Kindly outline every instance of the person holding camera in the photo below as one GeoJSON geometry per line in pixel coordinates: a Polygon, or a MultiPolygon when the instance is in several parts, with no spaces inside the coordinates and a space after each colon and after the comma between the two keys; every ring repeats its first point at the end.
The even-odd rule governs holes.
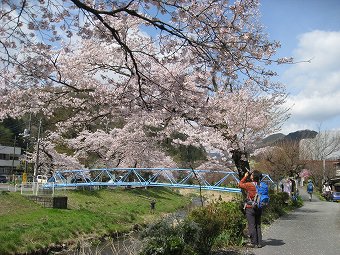
{"type": "MultiPolygon", "coordinates": [[[[247,219],[248,225],[248,231],[250,238],[251,242],[245,245],[251,248],[262,248],[262,239],[261,222],[262,208],[253,208],[252,204],[245,202],[245,214],[247,219]]],[[[244,176],[240,181],[238,186],[246,192],[247,196],[247,201],[252,201],[256,195],[257,191],[255,186],[260,184],[262,174],[256,170],[251,173],[246,172],[244,176]]]]}

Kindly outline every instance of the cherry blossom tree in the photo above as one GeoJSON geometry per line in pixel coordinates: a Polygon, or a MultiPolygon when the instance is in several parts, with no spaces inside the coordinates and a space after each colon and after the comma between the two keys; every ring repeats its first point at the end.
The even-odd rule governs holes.
{"type": "MultiPolygon", "coordinates": [[[[181,1],[149,1],[119,1],[109,2],[102,0],[91,1],[69,0],[65,1],[47,0],[31,2],[27,1],[9,1],[3,0],[2,11],[2,27],[3,33],[1,40],[8,63],[17,63],[16,54],[11,54],[11,49],[33,44],[39,47],[49,47],[64,42],[69,38],[69,43],[76,36],[84,39],[96,37],[115,45],[123,54],[129,65],[125,71],[131,75],[136,75],[141,93],[144,85],[142,79],[148,78],[137,58],[139,54],[150,56],[147,50],[137,51],[128,39],[131,23],[138,27],[144,27],[143,31],[155,35],[149,40],[153,45],[157,45],[157,54],[164,56],[162,62],[171,62],[188,57],[187,51],[195,59],[193,63],[204,69],[209,68],[211,73],[217,78],[217,72],[222,73],[230,82],[224,85],[233,87],[232,82],[237,80],[240,74],[250,78],[266,89],[272,89],[273,85],[265,77],[276,75],[272,71],[268,71],[261,65],[256,65],[256,60],[265,64],[275,61],[270,58],[280,44],[269,42],[263,34],[262,29],[258,21],[258,1],[244,0],[235,2],[210,0],[200,1],[185,0],[181,1]]],[[[280,59],[275,62],[282,63],[288,59],[280,59]]],[[[140,93],[140,97],[144,98],[146,94],[140,93]]],[[[156,60],[160,60],[156,55],[152,55],[156,60]]],[[[215,78],[214,85],[219,85],[215,78]]]]}
{"type": "Polygon", "coordinates": [[[65,0],[19,1],[15,2],[2,0],[0,30],[0,43],[3,47],[0,54],[3,71],[1,75],[0,95],[1,119],[7,116],[20,117],[29,113],[42,115],[49,120],[53,130],[65,138],[65,142],[75,150],[75,157],[89,153],[96,153],[103,162],[110,160],[111,164],[138,165],[155,165],[153,158],[163,159],[172,164],[158,145],[160,141],[175,132],[185,134],[185,139],[176,139],[174,143],[204,146],[208,151],[214,149],[237,155],[247,155],[255,141],[278,129],[287,116],[286,110],[279,110],[285,99],[285,91],[282,85],[270,80],[277,74],[269,69],[271,64],[291,63],[291,59],[274,59],[273,56],[279,42],[269,42],[258,20],[258,1],[244,0],[235,2],[210,0],[194,1],[189,0],[177,1],[146,0],[142,1],[95,1],[65,0]],[[150,127],[156,130],[150,136],[150,127]]]}
{"type": "Polygon", "coordinates": [[[134,122],[126,123],[123,128],[114,128],[107,133],[102,130],[98,130],[94,132],[90,132],[87,130],[82,131],[76,138],[67,140],[70,148],[73,148],[77,151],[74,157],[85,156],[83,155],[94,153],[97,155],[98,161],[95,167],[102,166],[109,168],[116,167],[144,167],[142,168],[176,167],[176,163],[168,156],[161,149],[157,139],[155,139],[145,131],[146,127],[140,123],[134,122]]]}
{"type": "Polygon", "coordinates": [[[36,174],[45,174],[49,175],[53,174],[53,170],[60,169],[81,169],[84,167],[75,157],[67,155],[66,153],[61,153],[56,150],[56,140],[60,140],[59,136],[55,134],[51,133],[39,141],[39,156],[37,155],[38,151],[36,150],[30,155],[28,163],[30,163],[33,165],[38,164],[35,167],[40,171],[36,174]],[[37,161],[37,156],[38,156],[38,160],[37,161]]]}

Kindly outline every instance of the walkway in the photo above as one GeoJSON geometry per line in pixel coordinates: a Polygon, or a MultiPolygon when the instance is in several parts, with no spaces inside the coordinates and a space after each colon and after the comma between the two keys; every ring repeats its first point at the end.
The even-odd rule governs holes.
{"type": "Polygon", "coordinates": [[[264,246],[260,249],[252,249],[251,252],[256,255],[340,255],[340,203],[321,201],[314,196],[311,202],[309,202],[307,192],[300,187],[300,194],[304,201],[304,206],[277,220],[266,229],[264,231],[263,236],[264,246]]]}

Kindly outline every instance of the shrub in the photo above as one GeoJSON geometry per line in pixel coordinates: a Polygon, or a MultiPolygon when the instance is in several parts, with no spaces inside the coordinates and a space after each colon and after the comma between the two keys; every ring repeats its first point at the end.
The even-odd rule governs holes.
{"type": "Polygon", "coordinates": [[[303,206],[303,201],[301,197],[299,195],[296,200],[290,200],[288,204],[289,206],[293,208],[297,208],[303,206]]]}
{"type": "Polygon", "coordinates": [[[192,244],[196,242],[199,231],[197,225],[191,222],[187,221],[183,221],[179,223],[175,223],[166,219],[151,225],[142,232],[141,236],[144,240],[144,245],[140,254],[145,255],[196,255],[192,247],[195,246],[192,244]]]}
{"type": "Polygon", "coordinates": [[[189,220],[195,222],[199,227],[199,241],[195,245],[195,250],[197,250],[198,254],[209,254],[216,238],[223,232],[225,224],[226,217],[220,209],[217,204],[211,204],[204,207],[198,208],[192,211],[189,216],[189,220]]]}
{"type": "Polygon", "coordinates": [[[220,247],[224,247],[228,245],[240,245],[243,241],[243,231],[245,227],[246,223],[245,217],[239,207],[239,203],[233,202],[233,203],[229,202],[229,203],[221,203],[222,209],[228,217],[226,220],[225,224],[224,229],[221,234],[217,237],[215,244],[215,246],[220,247]]]}
{"type": "Polygon", "coordinates": [[[242,239],[242,235],[245,224],[243,215],[239,208],[239,204],[235,202],[221,202],[210,204],[204,207],[194,209],[185,219],[174,224],[175,221],[163,220],[150,226],[142,232],[142,236],[145,245],[142,249],[141,255],[205,255],[209,254],[214,246],[226,246],[232,244],[239,244],[242,239]]]}
{"type": "Polygon", "coordinates": [[[274,193],[273,191],[270,195],[270,202],[269,206],[265,209],[263,214],[262,221],[263,223],[268,224],[272,222],[276,219],[285,214],[286,214],[286,211],[296,208],[301,207],[303,204],[301,197],[298,197],[297,200],[293,200],[290,198],[288,193],[284,192],[280,192],[274,193]]]}
{"type": "Polygon", "coordinates": [[[205,207],[197,209],[191,212],[188,218],[199,226],[200,231],[199,234],[199,240],[195,245],[195,249],[198,254],[205,255],[210,253],[214,245],[219,246],[226,246],[230,244],[234,244],[239,243],[242,238],[242,233],[245,225],[245,221],[242,213],[239,208],[239,204],[236,202],[221,202],[219,203],[213,203],[205,207]]]}

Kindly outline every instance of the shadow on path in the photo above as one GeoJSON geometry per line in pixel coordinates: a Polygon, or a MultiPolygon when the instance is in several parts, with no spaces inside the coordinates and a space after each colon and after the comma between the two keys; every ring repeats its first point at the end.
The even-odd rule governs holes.
{"type": "Polygon", "coordinates": [[[281,246],[285,244],[285,242],[284,241],[279,239],[274,239],[270,238],[268,239],[263,241],[263,246],[281,246]]]}
{"type": "Polygon", "coordinates": [[[311,214],[315,213],[319,213],[321,211],[319,210],[313,209],[301,208],[297,208],[299,209],[295,209],[295,211],[281,217],[280,220],[284,221],[291,220],[299,220],[301,217],[301,215],[311,214]]]}
{"type": "MultiPolygon", "coordinates": [[[[230,248],[229,249],[216,251],[211,254],[214,255],[256,255],[253,250],[254,249],[244,248],[238,248],[234,249],[230,248]]],[[[281,246],[285,244],[284,240],[278,239],[269,238],[269,239],[263,241],[263,246],[281,246]]],[[[278,248],[273,248],[276,249],[278,248]]],[[[268,255],[270,255],[269,253],[268,255]]]]}

